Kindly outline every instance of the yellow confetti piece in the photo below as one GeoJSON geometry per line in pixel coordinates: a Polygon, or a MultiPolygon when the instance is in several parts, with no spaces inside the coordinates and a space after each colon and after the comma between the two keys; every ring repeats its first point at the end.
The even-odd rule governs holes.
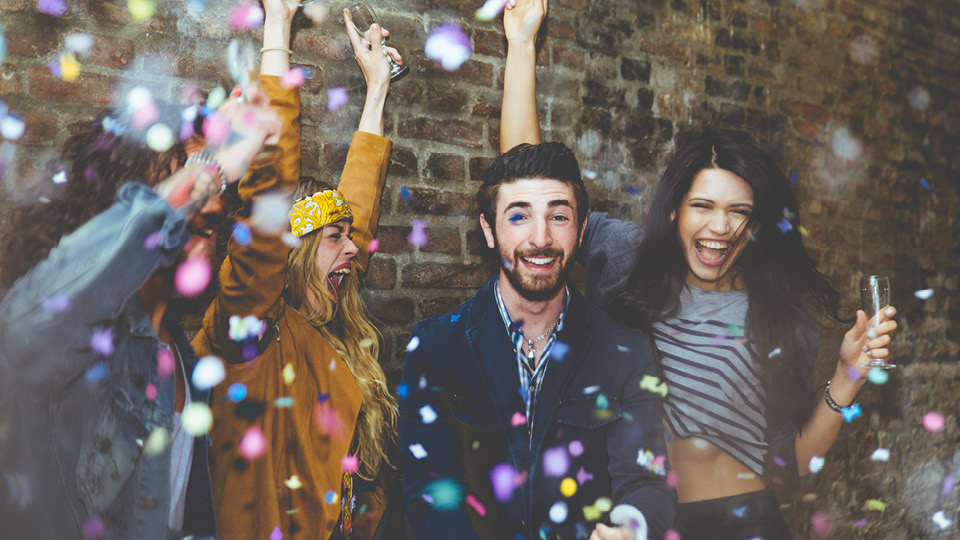
{"type": "Polygon", "coordinates": [[[360,347],[364,348],[368,348],[372,346],[374,342],[373,339],[369,338],[365,338],[359,342],[360,347]]]}
{"type": "Polygon", "coordinates": [[[217,109],[223,103],[226,98],[226,92],[223,87],[219,87],[219,86],[210,91],[208,95],[206,105],[212,109],[217,109]]]}
{"type": "Polygon", "coordinates": [[[150,0],[128,0],[127,5],[133,19],[139,22],[143,22],[149,20],[155,13],[157,9],[156,4],[150,0]]]}
{"type": "Polygon", "coordinates": [[[590,521],[598,521],[603,513],[594,506],[587,506],[583,508],[583,513],[585,520],[590,521]]]}
{"type": "Polygon", "coordinates": [[[79,64],[72,53],[63,53],[60,57],[60,61],[61,75],[62,79],[69,82],[77,79],[81,72],[81,68],[79,64]]]}
{"type": "Polygon", "coordinates": [[[289,489],[296,490],[301,488],[302,484],[299,479],[298,475],[293,475],[288,479],[283,482],[289,489]]]}
{"type": "Polygon", "coordinates": [[[194,436],[200,436],[206,434],[212,425],[213,421],[212,413],[207,405],[202,402],[192,402],[184,406],[181,415],[181,425],[184,431],[194,436]]]}
{"type": "Polygon", "coordinates": [[[296,377],[294,369],[292,363],[287,363],[284,368],[282,374],[285,384],[289,385],[293,383],[296,377]]]}
{"type": "Polygon", "coordinates": [[[143,447],[144,454],[150,456],[161,454],[165,449],[169,441],[169,437],[166,428],[162,427],[156,427],[150,434],[146,442],[143,447]]]}
{"type": "Polygon", "coordinates": [[[612,503],[611,498],[603,497],[598,499],[594,505],[597,510],[601,512],[608,512],[612,507],[612,503]]]}
{"type": "Polygon", "coordinates": [[[803,237],[807,237],[809,235],[809,231],[805,227],[801,225],[799,228],[799,230],[801,234],[803,237]]]}
{"type": "Polygon", "coordinates": [[[578,486],[577,481],[570,477],[564,479],[561,483],[560,489],[561,493],[564,497],[572,497],[576,493],[578,486]]]}
{"type": "Polygon", "coordinates": [[[886,508],[886,503],[876,499],[868,499],[865,503],[865,509],[869,510],[884,512],[886,508]]]}
{"type": "Polygon", "coordinates": [[[660,394],[664,398],[667,394],[668,390],[665,382],[661,382],[659,378],[651,375],[645,375],[639,384],[640,389],[660,394]]]}
{"type": "Polygon", "coordinates": [[[753,479],[757,478],[756,474],[751,472],[739,472],[737,476],[738,479],[753,479]]]}

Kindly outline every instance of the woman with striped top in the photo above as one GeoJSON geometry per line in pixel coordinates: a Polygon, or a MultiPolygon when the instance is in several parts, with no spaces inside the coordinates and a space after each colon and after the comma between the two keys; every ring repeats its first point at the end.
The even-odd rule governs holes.
{"type": "MultiPolygon", "coordinates": [[[[740,132],[707,133],[679,150],[670,160],[657,185],[645,231],[633,224],[591,211],[581,242],[587,296],[625,324],[653,332],[668,390],[664,402],[664,421],[669,429],[668,458],[677,479],[678,509],[675,527],[684,540],[705,539],[792,538],[773,492],[767,488],[766,479],[781,468],[808,475],[811,459],[826,454],[843,424],[842,408],[852,405],[868,371],[861,367],[873,358],[888,358],[890,335],[897,327],[893,306],[882,310],[883,322],[868,331],[866,314],[858,310],[854,326],[845,334],[833,377],[815,404],[812,375],[819,348],[818,320],[843,321],[838,314],[839,296],[805,251],[799,228],[798,207],[789,183],[774,161],[740,132]]],[[[520,143],[540,143],[535,86],[535,42],[548,0],[510,0],[503,19],[508,42],[500,136],[502,152],[520,143]]],[[[626,538],[624,529],[603,529],[590,539],[626,538]]]]}

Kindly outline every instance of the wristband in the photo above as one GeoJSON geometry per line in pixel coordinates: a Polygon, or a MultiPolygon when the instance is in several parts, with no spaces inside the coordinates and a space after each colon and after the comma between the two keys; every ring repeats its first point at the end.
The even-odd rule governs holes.
{"type": "Polygon", "coordinates": [[[287,48],[276,46],[269,46],[267,47],[263,47],[259,50],[261,55],[267,51],[281,51],[286,53],[292,55],[292,50],[287,48]]]}
{"type": "Polygon", "coordinates": [[[826,403],[834,411],[842,414],[845,407],[843,407],[836,403],[832,397],[829,392],[830,386],[831,381],[828,381],[825,390],[824,394],[826,403]]]}
{"type": "Polygon", "coordinates": [[[205,165],[214,167],[219,176],[221,181],[221,185],[217,195],[221,195],[226,191],[228,184],[227,176],[220,165],[212,154],[206,150],[203,150],[188,157],[185,163],[185,167],[195,163],[200,163],[205,165]]]}

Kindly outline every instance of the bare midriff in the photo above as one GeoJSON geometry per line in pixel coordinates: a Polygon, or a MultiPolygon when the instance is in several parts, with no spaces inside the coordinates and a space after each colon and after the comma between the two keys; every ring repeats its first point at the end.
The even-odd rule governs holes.
{"type": "Polygon", "coordinates": [[[764,480],[735,458],[703,438],[692,437],[681,439],[665,424],[672,436],[667,448],[670,465],[677,478],[678,503],[694,502],[725,497],[762,490],[766,487],[764,480]]]}

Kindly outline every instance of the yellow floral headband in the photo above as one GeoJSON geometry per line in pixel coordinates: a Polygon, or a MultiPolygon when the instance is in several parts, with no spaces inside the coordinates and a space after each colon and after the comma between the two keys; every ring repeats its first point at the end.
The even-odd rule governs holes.
{"type": "Polygon", "coordinates": [[[327,225],[345,219],[352,222],[353,215],[346,200],[338,190],[325,190],[316,193],[312,196],[299,199],[295,201],[289,213],[292,234],[297,237],[301,237],[315,230],[321,229],[327,225]]]}

